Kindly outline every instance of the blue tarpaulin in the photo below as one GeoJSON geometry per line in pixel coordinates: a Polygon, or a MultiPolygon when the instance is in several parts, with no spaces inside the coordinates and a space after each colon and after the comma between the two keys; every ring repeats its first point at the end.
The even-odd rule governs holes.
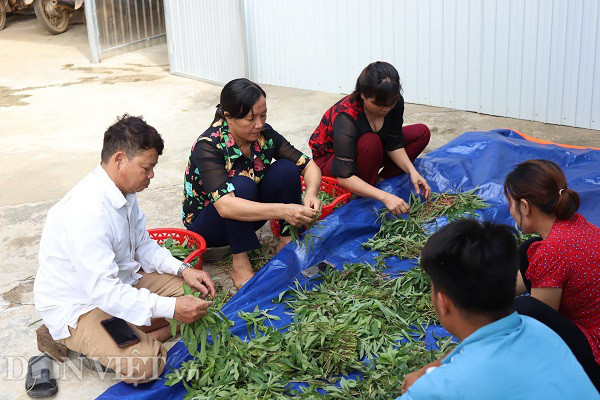
{"type": "MultiPolygon", "coordinates": [[[[527,140],[516,132],[509,130],[496,130],[487,132],[469,132],[464,134],[416,161],[416,166],[435,192],[456,192],[479,188],[478,194],[492,206],[478,213],[482,219],[508,224],[514,226],[503,191],[503,179],[518,163],[529,159],[542,158],[554,161],[563,168],[570,188],[576,190],[581,196],[580,212],[592,223],[600,226],[600,150],[568,148],[553,144],[540,144],[527,140]]],[[[309,283],[301,271],[323,260],[327,260],[340,269],[345,262],[365,262],[374,263],[375,252],[365,251],[361,245],[374,235],[379,229],[376,219],[379,211],[383,206],[381,202],[363,198],[352,201],[326,218],[321,226],[311,232],[320,237],[309,252],[292,244],[285,248],[258,272],[252,280],[230,300],[222,310],[226,316],[237,324],[232,328],[233,333],[242,337],[246,336],[245,323],[237,315],[238,311],[251,311],[257,306],[262,309],[275,308],[270,313],[278,315],[282,321],[275,321],[280,327],[292,321],[283,304],[275,304],[271,301],[297,280],[304,285],[309,283]]],[[[180,341],[168,352],[167,365],[163,377],[156,381],[135,387],[124,383],[115,384],[98,398],[103,399],[129,398],[134,399],[180,399],[187,393],[181,383],[173,387],[166,387],[164,375],[173,368],[177,368],[190,357],[186,346],[180,341]]],[[[407,199],[412,186],[406,175],[383,181],[379,187],[407,199]]],[[[391,272],[399,272],[413,267],[414,261],[391,258],[386,260],[391,272]]],[[[433,331],[436,335],[447,334],[440,326],[429,331],[426,341],[431,344],[433,331]]]]}

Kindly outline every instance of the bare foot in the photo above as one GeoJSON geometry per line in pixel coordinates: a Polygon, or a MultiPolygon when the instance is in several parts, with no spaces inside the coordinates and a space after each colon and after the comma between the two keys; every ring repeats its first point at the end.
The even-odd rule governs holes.
{"type": "Polygon", "coordinates": [[[284,247],[292,241],[291,236],[280,236],[279,239],[279,241],[275,248],[275,252],[278,253],[284,247]]]}
{"type": "Polygon", "coordinates": [[[249,280],[255,275],[246,251],[242,253],[236,254],[233,255],[233,263],[232,268],[231,275],[234,285],[238,290],[249,280]]]}
{"type": "Polygon", "coordinates": [[[149,326],[137,326],[138,329],[145,333],[149,333],[165,326],[170,325],[170,322],[163,318],[153,318],[151,321],[151,325],[149,326]]]}
{"type": "Polygon", "coordinates": [[[153,339],[157,340],[161,342],[165,342],[167,340],[172,336],[171,327],[169,326],[165,326],[163,327],[150,332],[147,332],[147,336],[153,339]]]}

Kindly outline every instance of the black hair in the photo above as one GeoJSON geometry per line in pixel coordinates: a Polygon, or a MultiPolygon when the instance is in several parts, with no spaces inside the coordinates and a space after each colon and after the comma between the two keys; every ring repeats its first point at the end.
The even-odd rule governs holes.
{"type": "Polygon", "coordinates": [[[486,315],[495,320],[507,315],[512,309],[516,290],[516,279],[518,267],[518,255],[514,229],[506,225],[485,222],[481,223],[471,219],[462,219],[448,224],[429,237],[421,254],[420,264],[429,276],[435,290],[443,293],[461,309],[473,313],[486,315]]]}
{"type": "MultiPolygon", "coordinates": [[[[505,196],[510,197],[518,203],[521,199],[525,199],[546,214],[552,215],[561,220],[569,220],[579,208],[580,200],[578,193],[568,188],[566,178],[560,167],[552,161],[539,159],[522,162],[506,176],[504,187],[505,196]]],[[[516,210],[520,215],[520,209],[516,206],[516,210]]]]}
{"type": "Polygon", "coordinates": [[[354,92],[352,93],[352,97],[362,105],[362,99],[361,94],[368,98],[374,98],[375,103],[382,106],[387,106],[392,104],[400,98],[402,89],[400,82],[398,71],[389,63],[382,61],[378,61],[370,64],[363,69],[357,80],[354,92]]]}
{"type": "Polygon", "coordinates": [[[155,149],[160,156],[164,148],[164,142],[161,136],[154,127],[147,124],[141,117],[131,116],[124,114],[112,125],[104,132],[103,147],[101,153],[101,161],[106,164],[117,151],[124,151],[128,159],[131,159],[138,155],[144,150],[155,149]]]}
{"type": "Polygon", "coordinates": [[[213,123],[225,118],[225,112],[229,118],[239,119],[243,118],[251,111],[255,103],[263,96],[266,98],[266,93],[259,85],[245,78],[238,78],[227,83],[223,88],[220,95],[220,103],[217,107],[213,123]]]}

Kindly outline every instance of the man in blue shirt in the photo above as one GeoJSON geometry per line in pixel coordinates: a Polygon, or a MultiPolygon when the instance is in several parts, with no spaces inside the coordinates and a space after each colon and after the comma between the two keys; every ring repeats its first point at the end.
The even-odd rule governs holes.
{"type": "Polygon", "coordinates": [[[558,335],[548,327],[530,317],[518,315],[513,309],[515,290],[515,276],[518,264],[516,243],[511,230],[508,226],[470,220],[460,220],[447,225],[431,236],[423,249],[420,264],[432,280],[432,303],[441,323],[446,330],[461,340],[460,344],[444,358],[406,376],[402,385],[402,400],[439,399],[487,399],[600,399],[600,396],[571,351],[558,335]]]}

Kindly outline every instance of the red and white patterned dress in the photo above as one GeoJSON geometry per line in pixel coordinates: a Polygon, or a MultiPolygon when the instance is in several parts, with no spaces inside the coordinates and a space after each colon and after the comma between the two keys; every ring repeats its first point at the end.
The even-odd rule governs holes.
{"type": "Polygon", "coordinates": [[[526,273],[526,278],[530,280],[533,288],[563,288],[559,312],[577,325],[587,337],[597,363],[600,364],[600,228],[590,223],[581,215],[576,213],[569,221],[556,220],[547,238],[531,244],[528,250],[529,267],[526,273]]]}

